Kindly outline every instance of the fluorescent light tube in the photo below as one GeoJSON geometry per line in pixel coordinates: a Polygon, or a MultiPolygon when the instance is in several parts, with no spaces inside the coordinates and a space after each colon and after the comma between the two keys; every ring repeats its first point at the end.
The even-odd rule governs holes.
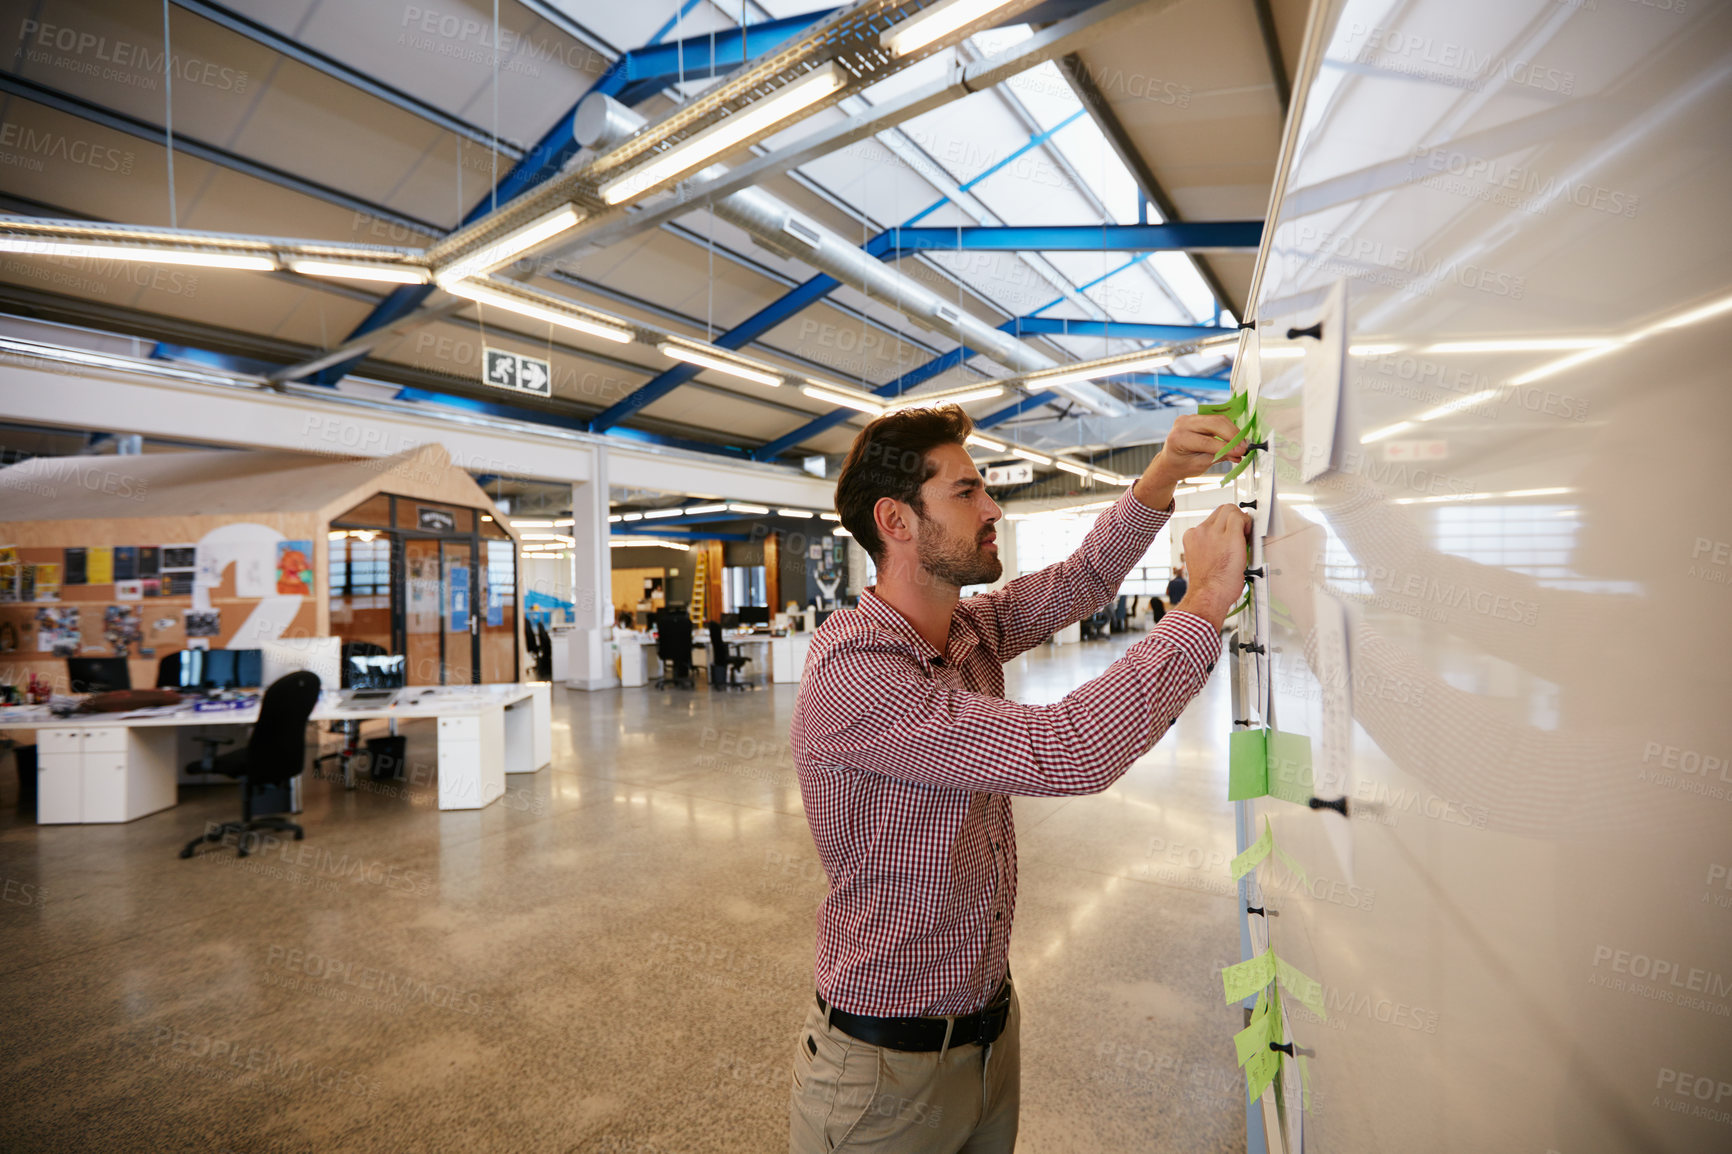
{"type": "Polygon", "coordinates": [[[643,515],[643,519],[657,519],[684,515],[684,508],[675,507],[645,511],[643,515]]]}
{"type": "Polygon", "coordinates": [[[794,518],[809,519],[814,516],[813,512],[806,510],[790,508],[778,508],[776,511],[779,516],[794,518]]]}
{"type": "Polygon", "coordinates": [[[529,318],[543,321],[618,343],[629,343],[634,339],[631,331],[564,312],[493,289],[475,281],[455,281],[441,279],[438,285],[450,294],[479,303],[491,305],[529,318]]]}
{"type": "Polygon", "coordinates": [[[946,394],[938,394],[922,397],[906,397],[887,402],[884,407],[886,411],[895,411],[907,408],[949,404],[961,404],[1001,396],[1005,390],[1001,384],[946,394]]]}
{"type": "Polygon", "coordinates": [[[1093,471],[1086,467],[1061,458],[1054,458],[1053,463],[1056,468],[1085,478],[1092,476],[1093,471]]]}
{"type": "Polygon", "coordinates": [[[828,512],[821,512],[819,515],[823,520],[833,522],[840,522],[839,514],[828,512]]]}
{"type": "Polygon", "coordinates": [[[720,121],[656,154],[624,174],[600,185],[597,192],[609,206],[623,203],[696,168],[715,157],[736,148],[744,141],[821,101],[845,85],[849,77],[833,62],[828,62],[797,79],[723,117],[720,121]]]}
{"type": "Polygon", "coordinates": [[[728,505],[724,503],[685,507],[682,511],[688,515],[693,515],[724,512],[728,511],[728,505]]]}
{"type": "Polygon", "coordinates": [[[1132,478],[1101,470],[1094,470],[1092,476],[1106,484],[1123,487],[1131,485],[1135,480],[1132,478]]]}
{"type": "Polygon", "coordinates": [[[32,255],[61,256],[172,264],[244,271],[274,271],[278,265],[270,256],[245,255],[132,245],[88,243],[10,235],[0,237],[0,251],[32,255]]]}
{"type": "Polygon", "coordinates": [[[844,537],[851,537],[854,535],[847,529],[838,525],[833,531],[833,535],[844,537]]]}
{"type": "Polygon", "coordinates": [[[971,432],[967,437],[967,443],[997,453],[1006,452],[1006,445],[971,432]]]}
{"type": "Polygon", "coordinates": [[[619,523],[624,518],[620,515],[611,515],[607,518],[609,523],[619,523]]]}
{"type": "Polygon", "coordinates": [[[638,521],[643,519],[643,513],[639,512],[630,512],[622,515],[622,520],[626,522],[631,522],[638,521]]]}
{"type": "Polygon", "coordinates": [[[764,506],[745,503],[730,502],[728,507],[730,511],[764,515],[770,512],[769,508],[764,506]]]}
{"type": "Polygon", "coordinates": [[[1038,464],[1049,465],[1054,463],[1051,458],[1016,446],[1011,446],[1009,450],[1013,455],[1038,464]]]}
{"type": "Polygon", "coordinates": [[[782,382],[780,378],[767,371],[746,366],[712,354],[664,340],[656,346],[658,351],[669,358],[696,365],[770,387],[779,387],[782,382]]]}
{"type": "Polygon", "coordinates": [[[1028,384],[1042,386],[1057,386],[1130,372],[1143,371],[1168,365],[1175,359],[1171,354],[1162,353],[1128,361],[1104,365],[1094,365],[1049,375],[1034,376],[1027,379],[1028,384]]]}
{"type": "Polygon", "coordinates": [[[867,413],[875,416],[884,414],[884,406],[873,398],[848,392],[844,392],[814,385],[802,386],[802,393],[807,396],[867,413]]]}
{"type": "Polygon", "coordinates": [[[556,235],[573,227],[585,218],[585,214],[574,205],[568,204],[545,215],[493,242],[435,271],[435,280],[459,279],[487,272],[511,260],[556,235]]]}
{"type": "Polygon", "coordinates": [[[945,37],[1007,5],[1008,0],[943,0],[880,33],[880,46],[893,57],[909,54],[945,37]]]}
{"type": "Polygon", "coordinates": [[[303,275],[399,284],[426,284],[432,276],[428,270],[419,266],[303,259],[292,259],[288,262],[290,270],[303,275]]]}

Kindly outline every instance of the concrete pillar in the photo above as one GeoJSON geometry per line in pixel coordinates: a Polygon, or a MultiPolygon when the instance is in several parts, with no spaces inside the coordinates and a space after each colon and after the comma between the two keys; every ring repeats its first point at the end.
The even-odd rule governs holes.
{"type": "Polygon", "coordinates": [[[592,449],[594,464],[589,481],[573,485],[572,499],[573,524],[570,531],[575,542],[572,581],[575,627],[568,633],[568,688],[589,691],[619,686],[614,668],[612,641],[611,564],[609,553],[609,491],[607,449],[599,446],[592,449]]]}

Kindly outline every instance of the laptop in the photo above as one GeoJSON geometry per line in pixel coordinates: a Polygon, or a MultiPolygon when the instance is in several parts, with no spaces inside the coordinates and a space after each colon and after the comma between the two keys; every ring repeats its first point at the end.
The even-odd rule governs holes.
{"type": "Polygon", "coordinates": [[[377,688],[363,688],[346,691],[341,703],[346,707],[363,708],[378,708],[390,705],[394,702],[399,692],[397,689],[377,688]]]}

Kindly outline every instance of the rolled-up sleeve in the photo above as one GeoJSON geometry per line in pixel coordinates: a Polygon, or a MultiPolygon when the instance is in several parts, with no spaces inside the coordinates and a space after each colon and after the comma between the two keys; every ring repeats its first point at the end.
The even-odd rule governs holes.
{"type": "Polygon", "coordinates": [[[1155,629],[1100,675],[1052,705],[1027,705],[944,685],[928,676],[919,659],[904,645],[868,636],[846,637],[814,656],[806,671],[805,711],[800,736],[804,756],[817,765],[832,764],[925,784],[1025,796],[1077,795],[1103,791],[1162,736],[1207,680],[1221,649],[1215,627],[1189,613],[1169,613],[1155,629]]]}

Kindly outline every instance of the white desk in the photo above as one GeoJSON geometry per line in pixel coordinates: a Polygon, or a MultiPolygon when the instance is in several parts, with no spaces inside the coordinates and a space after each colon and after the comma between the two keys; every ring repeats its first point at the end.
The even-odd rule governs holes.
{"type": "MultiPolygon", "coordinates": [[[[249,725],[257,721],[258,709],[200,713],[190,708],[146,715],[96,714],[57,718],[41,706],[0,709],[0,730],[38,730],[38,824],[122,823],[176,805],[177,729],[184,726],[249,725]]],[[[433,719],[437,721],[439,809],[479,809],[503,795],[506,773],[532,773],[551,762],[551,687],[546,683],[407,688],[387,707],[344,708],[337,691],[325,691],[309,718],[309,722],[433,719]]]]}

